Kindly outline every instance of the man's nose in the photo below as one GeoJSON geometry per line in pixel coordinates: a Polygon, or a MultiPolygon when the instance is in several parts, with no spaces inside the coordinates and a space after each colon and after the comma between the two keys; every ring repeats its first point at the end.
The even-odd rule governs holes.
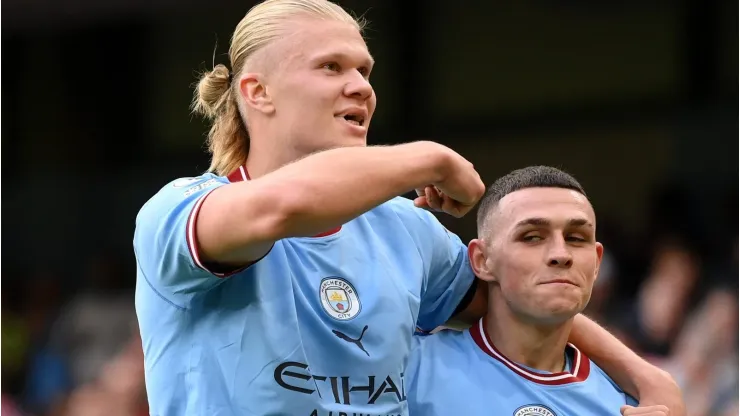
{"type": "Polygon", "coordinates": [[[570,251],[563,240],[558,240],[560,241],[553,242],[548,255],[548,265],[554,267],[562,267],[567,268],[572,266],[573,260],[572,255],[570,251]]]}

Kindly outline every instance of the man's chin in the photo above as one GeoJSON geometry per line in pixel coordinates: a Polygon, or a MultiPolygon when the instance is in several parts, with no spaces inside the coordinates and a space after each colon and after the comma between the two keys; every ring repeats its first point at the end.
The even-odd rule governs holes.
{"type": "Polygon", "coordinates": [[[531,311],[531,317],[532,323],[539,325],[554,326],[561,325],[574,318],[577,314],[581,312],[583,308],[579,305],[569,302],[557,302],[553,303],[543,302],[538,307],[536,311],[531,311]]]}

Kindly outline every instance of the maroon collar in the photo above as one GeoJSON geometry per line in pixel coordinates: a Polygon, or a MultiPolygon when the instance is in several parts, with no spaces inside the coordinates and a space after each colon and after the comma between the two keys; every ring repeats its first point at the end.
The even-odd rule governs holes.
{"type": "Polygon", "coordinates": [[[475,343],[483,352],[501,363],[514,373],[525,379],[535,383],[549,385],[560,385],[581,382],[588,378],[590,371],[590,360],[584,355],[573,345],[569,343],[568,348],[574,349],[574,359],[570,371],[550,374],[543,374],[532,371],[525,367],[509,359],[500,352],[490,341],[485,324],[486,319],[485,316],[468,330],[475,343]]]}
{"type": "Polygon", "coordinates": [[[228,180],[233,183],[242,181],[246,181],[251,179],[247,171],[245,166],[242,165],[227,176],[228,180]]]}
{"type": "MultiPolygon", "coordinates": [[[[227,179],[232,183],[251,180],[248,172],[246,166],[242,165],[237,169],[227,175],[227,179]]],[[[332,229],[314,236],[312,237],[323,237],[331,235],[336,233],[341,230],[341,226],[332,229]]]]}

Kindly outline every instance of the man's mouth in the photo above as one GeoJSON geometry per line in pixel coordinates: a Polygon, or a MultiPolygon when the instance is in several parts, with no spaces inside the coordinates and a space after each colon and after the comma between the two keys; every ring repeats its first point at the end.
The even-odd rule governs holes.
{"type": "Polygon", "coordinates": [[[335,117],[343,119],[346,122],[351,125],[361,127],[366,127],[367,122],[369,113],[368,114],[368,110],[363,107],[359,106],[350,106],[352,107],[347,107],[336,113],[335,112],[335,117]]]}
{"type": "Polygon", "coordinates": [[[359,126],[364,126],[365,118],[359,115],[349,114],[347,114],[342,117],[345,121],[351,124],[359,126]]]}
{"type": "Polygon", "coordinates": [[[539,283],[542,284],[566,284],[575,286],[579,286],[578,285],[574,283],[575,282],[565,279],[552,279],[554,280],[550,280],[539,283]]]}

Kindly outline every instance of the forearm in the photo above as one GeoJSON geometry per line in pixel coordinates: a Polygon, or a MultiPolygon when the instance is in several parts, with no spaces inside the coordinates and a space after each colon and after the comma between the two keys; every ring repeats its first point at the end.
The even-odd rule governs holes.
{"type": "Polygon", "coordinates": [[[276,232],[275,239],[298,236],[309,236],[340,225],[393,198],[423,186],[442,180],[445,176],[446,158],[444,147],[430,142],[417,142],[395,146],[335,149],[313,155],[265,176],[279,192],[285,212],[283,225],[276,232]]]}
{"type": "Polygon", "coordinates": [[[575,319],[571,332],[569,341],[578,347],[584,354],[590,358],[610,376],[625,392],[638,399],[641,385],[651,373],[658,370],[636,354],[606,330],[585,316],[579,314],[575,319]]]}
{"type": "Polygon", "coordinates": [[[669,409],[672,416],[684,416],[686,412],[681,391],[674,379],[666,372],[650,364],[641,358],[613,336],[594,322],[583,315],[577,315],[571,331],[570,341],[580,349],[612,378],[624,391],[638,400],[641,407],[658,405],[665,406],[669,409]]]}

